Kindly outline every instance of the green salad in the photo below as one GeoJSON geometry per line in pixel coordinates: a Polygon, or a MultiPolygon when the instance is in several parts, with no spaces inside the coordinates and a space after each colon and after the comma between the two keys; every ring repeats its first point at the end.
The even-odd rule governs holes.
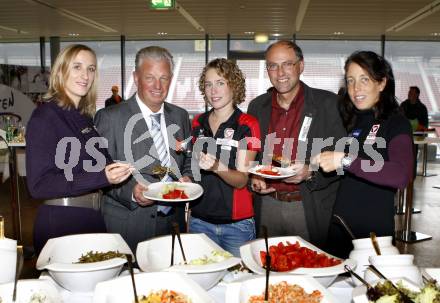
{"type": "Polygon", "coordinates": [[[188,262],[189,265],[204,265],[208,264],[217,263],[233,257],[234,256],[230,253],[226,251],[223,251],[213,250],[209,256],[204,256],[200,258],[194,259],[188,262]]]}

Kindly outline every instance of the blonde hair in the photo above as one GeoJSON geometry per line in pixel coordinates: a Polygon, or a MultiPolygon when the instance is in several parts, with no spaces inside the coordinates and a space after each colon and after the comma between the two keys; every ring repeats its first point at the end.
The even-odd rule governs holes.
{"type": "MultiPolygon", "coordinates": [[[[96,63],[96,54],[90,47],[80,44],[72,44],[63,49],[58,55],[52,67],[50,78],[48,91],[44,96],[45,101],[52,101],[57,102],[58,105],[66,109],[74,108],[74,102],[67,96],[65,85],[70,73],[70,68],[71,63],[81,51],[86,51],[91,53],[94,57],[96,63]]],[[[97,70],[96,70],[93,82],[89,90],[85,96],[81,98],[78,107],[79,113],[92,117],[95,113],[96,109],[97,87],[97,70]]]]}
{"type": "Polygon", "coordinates": [[[208,102],[205,92],[205,86],[206,74],[208,70],[212,68],[216,71],[218,75],[222,77],[226,80],[228,85],[231,89],[233,93],[233,104],[237,105],[245,101],[245,78],[242,72],[236,64],[230,60],[222,58],[218,58],[209,62],[204,68],[200,76],[199,83],[199,89],[204,98],[205,102],[208,102]]]}

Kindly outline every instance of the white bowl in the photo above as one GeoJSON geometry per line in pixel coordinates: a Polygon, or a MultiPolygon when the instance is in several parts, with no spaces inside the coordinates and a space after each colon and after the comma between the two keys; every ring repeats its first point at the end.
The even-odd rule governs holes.
{"type": "MultiPolygon", "coordinates": [[[[352,268],[356,268],[356,261],[348,259],[335,266],[318,268],[298,268],[288,272],[283,273],[286,274],[295,274],[308,275],[312,276],[325,287],[329,286],[337,276],[345,271],[343,266],[347,265],[352,268]]],[[[246,244],[240,247],[240,252],[242,260],[247,267],[254,272],[261,275],[265,274],[265,270],[262,265],[260,257],[260,251],[266,251],[264,239],[258,239],[249,242],[246,244]]],[[[298,241],[300,245],[316,251],[319,253],[324,253],[329,257],[339,259],[326,253],[308,242],[297,236],[287,236],[285,237],[273,237],[268,239],[269,246],[276,245],[281,242],[286,243],[287,241],[293,244],[298,241]]]]}
{"type": "MultiPolygon", "coordinates": [[[[147,295],[152,291],[165,290],[173,290],[181,293],[187,296],[191,299],[191,303],[214,303],[214,300],[196,283],[185,274],[181,273],[167,272],[153,272],[151,273],[145,273],[135,274],[136,288],[138,296],[147,295]]],[[[96,286],[93,298],[93,303],[130,303],[134,302],[134,297],[131,276],[124,276],[113,280],[99,283],[96,286]]]]}
{"type": "Polygon", "coordinates": [[[15,277],[16,266],[17,250],[17,241],[15,240],[5,238],[0,240],[0,284],[14,281],[15,277]]]}
{"type": "MultiPolygon", "coordinates": [[[[352,298],[353,296],[353,302],[356,303],[369,303],[368,299],[366,295],[366,286],[365,288],[364,284],[353,289],[352,298]]],[[[389,279],[395,284],[400,281],[404,287],[409,289],[413,291],[420,291],[420,288],[411,282],[404,278],[391,278],[393,279],[389,279]]],[[[379,280],[376,279],[376,280],[372,282],[372,286],[376,285],[379,280]]]]}
{"type": "MultiPolygon", "coordinates": [[[[357,266],[355,272],[362,277],[364,276],[366,267],[369,263],[368,257],[376,255],[375,251],[372,244],[371,238],[363,238],[361,239],[356,239],[352,241],[354,248],[350,253],[349,258],[357,261],[357,266]]],[[[392,245],[392,239],[391,235],[386,237],[376,237],[382,255],[398,255],[399,251],[396,247],[392,245]]],[[[360,281],[353,277],[353,282],[358,286],[362,284],[360,281]]]]}
{"type": "MultiPolygon", "coordinates": [[[[183,265],[183,259],[177,237],[175,241],[174,256],[174,266],[170,267],[171,255],[171,245],[172,240],[170,235],[155,238],[139,243],[137,247],[136,254],[137,262],[141,270],[146,272],[163,271],[169,271],[184,272],[192,279],[201,285],[205,289],[209,289],[219,282],[222,277],[227,273],[227,269],[240,263],[240,259],[232,257],[220,262],[203,265],[183,265]]],[[[204,234],[192,234],[186,233],[181,235],[182,243],[187,261],[188,261],[211,255],[213,251],[225,251],[221,247],[204,234]]]]}
{"type": "MultiPolygon", "coordinates": [[[[253,278],[240,282],[235,282],[227,284],[225,302],[230,303],[236,303],[247,302],[251,296],[264,294],[265,286],[265,277],[259,276],[260,277],[253,278]]],[[[307,293],[311,293],[315,290],[320,291],[323,296],[322,303],[334,303],[339,302],[331,293],[312,277],[304,275],[270,275],[269,284],[275,284],[284,281],[290,284],[296,284],[302,287],[307,293]]]]}
{"type": "MultiPolygon", "coordinates": [[[[403,254],[399,255],[388,255],[370,256],[369,259],[370,263],[376,267],[383,275],[390,279],[394,278],[403,277],[417,285],[422,285],[422,280],[421,273],[417,266],[413,265],[414,256],[409,254],[403,254]]],[[[367,282],[370,282],[378,279],[377,275],[370,271],[366,269],[364,277],[367,282]]]]}
{"type": "MultiPolygon", "coordinates": [[[[55,286],[48,281],[35,279],[30,279],[28,280],[19,280],[17,284],[17,298],[16,303],[29,303],[32,297],[37,295],[46,297],[44,303],[62,303],[63,301],[55,286]]],[[[0,302],[5,303],[12,303],[12,298],[14,283],[8,283],[6,284],[0,284],[0,302]]]]}
{"type": "Polygon", "coordinates": [[[119,274],[126,260],[123,258],[116,258],[104,261],[91,263],[75,264],[82,255],[90,251],[104,252],[111,251],[118,251],[121,253],[133,255],[129,247],[119,234],[79,234],[50,239],[43,248],[38,258],[36,266],[37,270],[42,270],[46,269],[55,281],[67,290],[77,292],[89,292],[94,290],[96,283],[114,278],[119,274]]]}

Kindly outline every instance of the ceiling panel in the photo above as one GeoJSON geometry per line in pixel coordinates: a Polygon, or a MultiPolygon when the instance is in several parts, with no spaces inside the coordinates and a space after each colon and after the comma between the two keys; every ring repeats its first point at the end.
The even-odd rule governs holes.
{"type": "MultiPolygon", "coordinates": [[[[127,38],[152,39],[163,38],[157,34],[165,31],[168,38],[203,38],[206,33],[217,38],[225,38],[228,33],[234,38],[248,37],[245,32],[280,34],[285,37],[291,37],[295,32],[295,24],[301,0],[225,0],[221,1],[205,0],[178,0],[179,4],[206,30],[200,32],[176,10],[158,12],[150,11],[147,0],[0,0],[0,41],[31,39],[35,40],[42,36],[48,37],[53,36],[67,37],[73,33],[79,34],[78,39],[117,38],[124,34],[127,38]],[[62,15],[67,10],[68,14],[78,15],[89,24],[62,15]],[[105,26],[106,30],[100,29],[89,23],[105,26]]],[[[298,38],[334,38],[338,39],[351,38],[377,38],[384,34],[391,39],[423,39],[436,40],[440,39],[440,34],[433,35],[440,32],[440,10],[432,15],[397,32],[386,30],[433,1],[431,0],[374,0],[364,1],[342,0],[310,0],[300,29],[296,34],[298,38]],[[335,36],[336,31],[344,34],[335,36]]]]}

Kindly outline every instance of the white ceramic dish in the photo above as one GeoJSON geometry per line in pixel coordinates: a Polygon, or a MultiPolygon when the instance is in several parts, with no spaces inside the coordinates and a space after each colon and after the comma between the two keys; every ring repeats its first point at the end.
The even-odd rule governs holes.
{"type": "MultiPolygon", "coordinates": [[[[369,303],[368,299],[366,295],[366,286],[365,288],[364,284],[353,289],[353,293],[352,294],[354,303],[369,303]]],[[[418,291],[421,289],[420,288],[416,286],[416,285],[409,281],[404,278],[393,278],[390,280],[394,283],[401,281],[404,287],[414,291],[418,291]]],[[[376,280],[372,285],[376,285],[379,280],[376,280]]]]}
{"type": "MultiPolygon", "coordinates": [[[[286,274],[290,274],[309,275],[315,278],[325,287],[329,286],[338,275],[344,272],[344,266],[347,265],[352,268],[356,268],[356,261],[348,259],[339,264],[331,267],[313,268],[298,268],[288,272],[283,273],[286,274]]],[[[240,247],[240,251],[241,257],[244,263],[249,269],[258,274],[263,275],[265,274],[265,270],[262,266],[260,255],[260,251],[266,251],[264,239],[256,239],[258,240],[251,241],[240,247]]],[[[287,236],[285,237],[273,237],[268,239],[269,246],[276,245],[281,242],[286,243],[287,241],[293,244],[298,241],[300,245],[316,251],[320,253],[325,253],[328,257],[337,258],[327,253],[299,237],[297,236],[287,236]]]]}
{"type": "MultiPolygon", "coordinates": [[[[17,298],[16,303],[30,303],[32,296],[38,296],[41,298],[45,297],[44,303],[62,303],[63,301],[55,286],[48,281],[41,280],[37,279],[30,279],[28,280],[19,280],[17,284],[17,298]]],[[[0,302],[5,303],[12,303],[12,298],[14,283],[7,283],[5,284],[0,284],[0,302]]]]}
{"type": "Polygon", "coordinates": [[[200,197],[203,193],[203,189],[200,185],[196,183],[182,182],[155,182],[157,183],[152,183],[148,185],[148,190],[143,192],[143,196],[148,199],[156,201],[166,202],[171,203],[192,201],[200,197]],[[187,199],[166,199],[162,198],[162,190],[165,186],[170,184],[174,184],[178,189],[183,189],[185,193],[188,197],[187,199]]]}
{"type": "MultiPolygon", "coordinates": [[[[374,265],[379,271],[389,279],[403,277],[417,285],[422,285],[422,280],[421,273],[418,267],[413,264],[414,256],[409,254],[401,254],[399,255],[388,255],[370,256],[369,259],[370,264],[374,265]]],[[[370,282],[378,279],[377,275],[376,275],[370,270],[366,270],[364,275],[365,281],[370,282]]]]}
{"type": "MultiPolygon", "coordinates": [[[[219,282],[227,272],[227,269],[236,265],[240,262],[239,258],[232,257],[220,262],[203,265],[183,265],[183,259],[177,239],[175,243],[174,259],[175,265],[170,268],[171,254],[171,236],[162,236],[139,243],[137,247],[136,256],[138,264],[141,270],[146,272],[163,271],[170,271],[183,272],[199,284],[205,289],[209,289],[219,282]]],[[[187,261],[198,259],[205,256],[209,256],[214,251],[225,251],[204,234],[181,234],[182,243],[187,261]]]]}
{"type": "MultiPolygon", "coordinates": [[[[265,286],[265,277],[259,276],[260,277],[251,278],[241,282],[234,282],[227,284],[225,302],[232,303],[236,303],[247,302],[251,296],[264,294],[265,286]]],[[[302,287],[309,294],[316,290],[320,291],[323,296],[321,303],[335,303],[339,302],[333,295],[312,277],[304,275],[271,275],[269,281],[270,284],[276,284],[285,281],[290,284],[296,284],[302,287]]]]}
{"type": "Polygon", "coordinates": [[[248,170],[249,173],[257,175],[267,179],[282,179],[290,177],[296,175],[296,171],[295,171],[290,167],[284,167],[286,168],[279,167],[275,167],[279,173],[279,175],[271,175],[258,172],[261,168],[268,167],[264,165],[258,165],[248,170]]]}
{"type": "Polygon", "coordinates": [[[0,284],[4,283],[8,283],[14,281],[16,268],[17,248],[17,241],[11,239],[5,238],[0,240],[0,284]]]}
{"type": "Polygon", "coordinates": [[[82,255],[90,251],[106,252],[109,251],[118,251],[121,253],[133,255],[129,247],[119,234],[79,234],[50,239],[43,248],[38,258],[36,266],[37,270],[42,270],[46,269],[56,282],[69,291],[80,292],[88,292],[93,291],[96,283],[114,278],[119,274],[126,260],[123,258],[116,258],[105,261],[91,263],[75,264],[82,255]]]}
{"type": "MultiPolygon", "coordinates": [[[[188,278],[188,276],[182,273],[164,272],[154,272],[150,273],[141,273],[135,275],[136,287],[138,296],[147,295],[152,291],[164,290],[166,289],[176,291],[186,295],[191,299],[191,303],[214,303],[214,300],[195,282],[188,278]]],[[[134,298],[132,284],[130,276],[125,276],[113,280],[99,283],[96,287],[93,298],[93,303],[134,303],[134,298]]]]}

